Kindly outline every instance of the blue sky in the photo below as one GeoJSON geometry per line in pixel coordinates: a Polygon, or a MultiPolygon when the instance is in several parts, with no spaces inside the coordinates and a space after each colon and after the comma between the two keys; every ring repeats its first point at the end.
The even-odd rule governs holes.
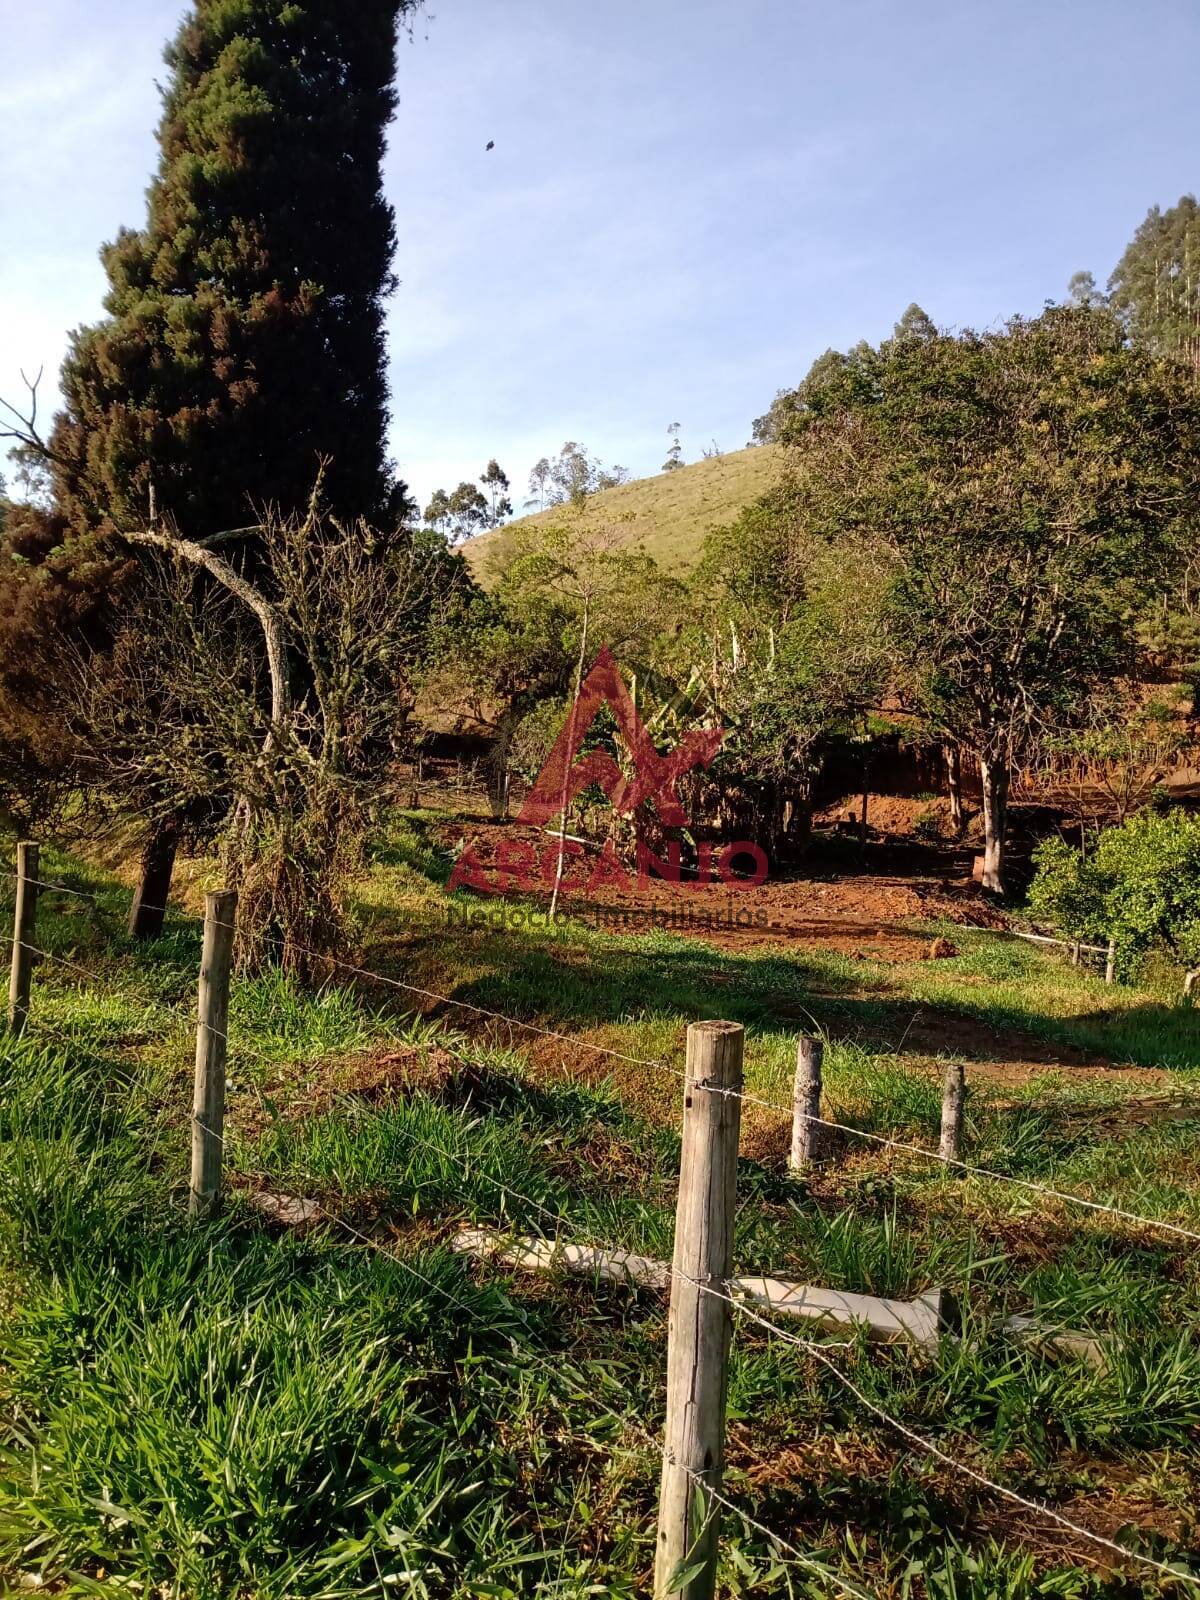
{"type": "MultiPolygon", "coordinates": [[[[1061,294],[1072,271],[1089,266],[1103,281],[1147,208],[1200,187],[1200,8],[1191,0],[1041,0],[1041,4],[862,0],[438,0],[400,54],[401,109],[392,133],[385,185],[398,213],[400,289],[389,310],[394,455],[419,496],[477,473],[496,454],[523,494],[531,462],[571,437],[642,476],[662,464],[668,423],[680,421],[687,460],[711,441],[737,449],[778,387],[796,382],[823,348],[881,337],[914,298],[942,325],[987,324],[1061,294]]],[[[0,33],[0,395],[15,392],[20,366],[56,371],[68,329],[97,315],[104,287],[96,247],[123,223],[138,223],[152,166],[162,45],[183,10],[181,0],[4,0],[0,33]]]]}

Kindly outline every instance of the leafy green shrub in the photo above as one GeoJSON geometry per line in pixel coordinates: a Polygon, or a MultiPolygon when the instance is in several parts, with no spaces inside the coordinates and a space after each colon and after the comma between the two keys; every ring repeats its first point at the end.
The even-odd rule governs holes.
{"type": "Polygon", "coordinates": [[[1104,896],[1094,862],[1057,836],[1043,840],[1033,854],[1037,872],[1029,892],[1029,910],[1034,917],[1068,938],[1082,938],[1103,932],[1096,926],[1104,918],[1104,896]]]}
{"type": "Polygon", "coordinates": [[[512,767],[527,783],[532,784],[547,760],[564,725],[569,709],[568,703],[558,699],[548,699],[543,701],[523,717],[513,732],[509,754],[512,767]]]}
{"type": "Polygon", "coordinates": [[[1129,974],[1155,945],[1162,944],[1184,965],[1200,966],[1200,819],[1175,808],[1162,814],[1147,810],[1102,834],[1092,857],[1087,858],[1058,839],[1047,839],[1035,852],[1036,876],[1028,898],[1032,913],[1071,938],[1114,939],[1119,972],[1129,974]]]}

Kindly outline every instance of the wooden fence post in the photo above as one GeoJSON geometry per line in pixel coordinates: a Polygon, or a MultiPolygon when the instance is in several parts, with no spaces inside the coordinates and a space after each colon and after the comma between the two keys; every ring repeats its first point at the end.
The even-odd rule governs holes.
{"type": "Polygon", "coordinates": [[[229,995],[238,893],[227,890],[207,893],[199,988],[192,1130],[192,1148],[189,1211],[197,1217],[212,1214],[219,1201],[222,1162],[229,995]]]}
{"type": "Polygon", "coordinates": [[[39,884],[39,845],[31,842],[19,842],[16,849],[17,868],[9,997],[7,1020],[9,1031],[18,1036],[23,1032],[28,1018],[36,929],[36,914],[39,884]]]}
{"type": "Polygon", "coordinates": [[[961,1161],[966,1089],[964,1065],[960,1062],[947,1063],[944,1079],[939,1154],[944,1161],[961,1161]]]}
{"type": "Polygon", "coordinates": [[[723,1467],[728,1358],[733,1314],[726,1282],[731,1275],[743,1061],[744,1029],[738,1024],[710,1020],[688,1028],[684,1114],[668,1332],[666,1414],[655,1573],[655,1596],[676,1595],[681,1600],[712,1600],[715,1590],[720,1504],[707,1490],[720,1491],[723,1467]],[[669,1588],[681,1571],[691,1574],[678,1589],[669,1588]]]}
{"type": "Polygon", "coordinates": [[[1105,983],[1111,986],[1115,980],[1116,954],[1116,942],[1115,938],[1110,937],[1107,948],[1105,974],[1105,983]]]}
{"type": "Polygon", "coordinates": [[[822,1131],[819,1123],[822,1088],[823,1042],[815,1037],[801,1036],[798,1041],[793,1097],[793,1119],[789,1165],[792,1170],[802,1170],[817,1158],[823,1144],[822,1131]]]}

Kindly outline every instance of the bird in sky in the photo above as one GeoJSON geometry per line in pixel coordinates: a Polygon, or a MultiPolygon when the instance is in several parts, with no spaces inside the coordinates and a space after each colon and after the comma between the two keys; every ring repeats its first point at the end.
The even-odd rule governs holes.
{"type": "Polygon", "coordinates": [[[485,148],[489,152],[495,148],[495,140],[490,140],[487,144],[485,148]]]}

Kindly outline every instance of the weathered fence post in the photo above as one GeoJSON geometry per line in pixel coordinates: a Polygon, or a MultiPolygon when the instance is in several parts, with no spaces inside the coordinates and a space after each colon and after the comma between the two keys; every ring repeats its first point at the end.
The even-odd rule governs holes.
{"type": "Polygon", "coordinates": [[[793,1119],[789,1165],[792,1170],[802,1170],[817,1158],[823,1142],[819,1120],[822,1089],[823,1043],[819,1038],[802,1035],[798,1041],[793,1098],[793,1119]]]}
{"type": "Polygon", "coordinates": [[[666,1416],[655,1573],[655,1596],[677,1595],[680,1600],[712,1600],[715,1590],[720,1504],[707,1490],[720,1491],[723,1469],[727,1369],[733,1317],[726,1284],[731,1274],[742,1079],[744,1028],[734,1023],[715,1021],[693,1024],[688,1028],[684,1115],[668,1331],[666,1416]],[[693,1574],[676,1590],[669,1588],[681,1570],[693,1574]]]}
{"type": "Polygon", "coordinates": [[[964,1065],[960,1062],[947,1063],[944,1078],[939,1154],[941,1159],[949,1161],[961,1161],[966,1089],[964,1065]]]}
{"type": "Polygon", "coordinates": [[[192,1130],[192,1149],[189,1209],[194,1216],[210,1215],[218,1205],[221,1183],[229,995],[238,893],[227,890],[207,893],[199,988],[192,1130]]]}
{"type": "Polygon", "coordinates": [[[17,868],[9,999],[7,1019],[9,1031],[18,1036],[23,1032],[28,1017],[33,966],[39,877],[39,845],[31,842],[19,842],[16,851],[17,868]]]}
{"type": "Polygon", "coordinates": [[[1110,937],[1107,948],[1105,974],[1105,983],[1111,986],[1115,980],[1116,954],[1116,942],[1115,938],[1110,937]]]}

